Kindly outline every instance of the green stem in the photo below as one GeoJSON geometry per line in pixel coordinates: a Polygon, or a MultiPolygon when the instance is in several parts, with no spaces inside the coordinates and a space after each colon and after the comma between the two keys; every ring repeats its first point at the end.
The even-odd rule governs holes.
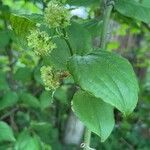
{"type": "Polygon", "coordinates": [[[65,29],[62,29],[63,35],[64,35],[64,39],[69,49],[71,57],[72,55],[73,57],[73,50],[67,37],[65,29]]]}
{"type": "Polygon", "coordinates": [[[108,0],[104,0],[105,10],[104,9],[103,19],[103,23],[101,37],[101,46],[99,46],[103,49],[107,48],[106,47],[107,41],[107,34],[109,22],[110,17],[113,7],[113,3],[112,5],[113,1],[108,0]],[[108,3],[109,1],[109,5],[108,3]]]}
{"type": "Polygon", "coordinates": [[[91,132],[86,126],[84,138],[84,142],[85,146],[83,150],[89,150],[90,146],[91,134],[91,132]]]}

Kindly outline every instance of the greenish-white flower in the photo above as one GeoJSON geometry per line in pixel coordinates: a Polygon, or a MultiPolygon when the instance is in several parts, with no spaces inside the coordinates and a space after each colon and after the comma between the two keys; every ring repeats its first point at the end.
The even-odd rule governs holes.
{"type": "Polygon", "coordinates": [[[57,76],[57,73],[55,74],[52,67],[50,66],[44,66],[42,67],[41,68],[41,77],[44,84],[45,85],[45,89],[48,90],[54,89],[58,88],[60,84],[59,81],[59,76],[57,76]]]}
{"type": "Polygon", "coordinates": [[[45,11],[44,15],[45,21],[48,25],[51,28],[63,27],[62,28],[69,26],[67,25],[70,25],[70,21],[71,15],[69,11],[70,10],[68,10],[60,3],[55,1],[51,1],[48,6],[45,10],[45,11]]]}
{"type": "Polygon", "coordinates": [[[36,55],[43,56],[48,55],[52,50],[56,48],[56,44],[52,42],[51,37],[49,37],[49,35],[44,31],[40,31],[39,29],[35,29],[30,31],[30,35],[27,37],[28,45],[31,49],[32,48],[36,55]]]}

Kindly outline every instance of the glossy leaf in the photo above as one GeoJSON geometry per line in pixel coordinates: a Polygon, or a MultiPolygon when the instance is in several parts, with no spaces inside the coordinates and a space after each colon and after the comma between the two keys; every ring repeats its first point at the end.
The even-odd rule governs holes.
{"type": "Polygon", "coordinates": [[[146,23],[150,23],[150,6],[146,6],[145,4],[140,4],[140,3],[133,0],[117,0],[115,3],[115,9],[120,13],[125,16],[136,19],[140,21],[142,21],[146,23]]]}
{"type": "Polygon", "coordinates": [[[72,107],[74,112],[79,118],[89,129],[90,130],[95,133],[101,137],[101,141],[104,142],[110,134],[111,133],[114,126],[114,120],[113,107],[110,105],[102,101],[101,99],[93,97],[93,96],[85,92],[81,91],[80,91],[76,93],[73,98],[73,103],[72,107]]]}
{"type": "Polygon", "coordinates": [[[126,115],[130,114],[136,106],[138,98],[138,85],[135,74],[131,65],[128,61],[128,60],[116,54],[108,52],[103,51],[99,51],[85,56],[74,56],[69,60],[68,65],[70,72],[73,76],[76,83],[80,85],[80,87],[86,91],[87,91],[94,95],[95,97],[100,98],[105,102],[110,104],[118,109],[126,115]]]}

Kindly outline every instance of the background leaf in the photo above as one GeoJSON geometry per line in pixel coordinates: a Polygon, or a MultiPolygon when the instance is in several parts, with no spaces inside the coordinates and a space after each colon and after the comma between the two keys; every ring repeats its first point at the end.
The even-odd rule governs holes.
{"type": "Polygon", "coordinates": [[[15,145],[15,146],[14,150],[32,150],[30,149],[35,150],[41,150],[41,145],[37,137],[35,136],[31,136],[27,131],[23,131],[19,136],[15,145]]]}
{"type": "Polygon", "coordinates": [[[143,5],[138,2],[137,2],[133,0],[117,0],[115,3],[115,9],[120,13],[125,16],[130,17],[136,19],[140,21],[142,21],[146,23],[150,23],[150,6],[147,5],[147,6],[143,4],[143,5]]]}
{"type": "Polygon", "coordinates": [[[7,141],[12,142],[16,141],[15,140],[15,137],[14,137],[12,129],[4,122],[2,121],[0,121],[0,143],[3,142],[9,142],[7,141]]]}
{"type": "Polygon", "coordinates": [[[2,30],[4,31],[0,31],[0,48],[5,48],[9,42],[10,40],[10,35],[8,30],[2,30]]]}
{"type": "Polygon", "coordinates": [[[102,25],[103,21],[99,21],[98,19],[91,19],[93,20],[89,20],[83,24],[83,27],[87,29],[88,31],[92,36],[93,37],[99,36],[98,37],[102,34],[101,33],[102,25]]]}
{"type": "Polygon", "coordinates": [[[77,0],[68,0],[67,3],[71,5],[83,6],[87,6],[92,4],[96,4],[94,3],[98,4],[99,2],[99,0],[79,0],[81,1],[77,0]]]}
{"type": "Polygon", "coordinates": [[[33,108],[40,108],[40,103],[36,97],[29,93],[22,93],[20,96],[20,102],[25,105],[29,106],[33,108]]]}
{"type": "Polygon", "coordinates": [[[52,97],[52,92],[48,91],[43,91],[41,95],[40,96],[40,106],[42,110],[49,107],[51,104],[53,100],[52,97]]]}
{"type": "Polygon", "coordinates": [[[6,80],[6,74],[2,72],[0,72],[0,90],[5,90],[5,91],[9,90],[9,86],[6,80]]]}
{"type": "Polygon", "coordinates": [[[32,69],[27,67],[22,67],[24,68],[19,68],[14,75],[14,78],[19,81],[20,81],[25,84],[26,83],[30,81],[31,81],[32,75],[32,69]]]}
{"type": "Polygon", "coordinates": [[[55,147],[57,147],[57,145],[55,145],[56,144],[56,140],[58,135],[58,133],[56,129],[52,128],[52,125],[50,123],[44,122],[37,122],[39,123],[33,122],[31,125],[32,130],[39,136],[44,143],[49,144],[54,144],[54,146],[55,147]]]}
{"type": "Polygon", "coordinates": [[[79,54],[81,55],[86,54],[90,52],[91,52],[92,48],[92,39],[90,33],[83,27],[81,27],[83,26],[77,23],[73,22],[72,22],[71,26],[70,26],[66,29],[68,37],[68,39],[73,50],[75,54],[79,54]]]}
{"type": "Polygon", "coordinates": [[[18,100],[18,97],[16,93],[12,91],[9,91],[6,93],[5,94],[1,100],[0,101],[0,110],[2,110],[6,108],[10,107],[16,104],[18,100]]]}

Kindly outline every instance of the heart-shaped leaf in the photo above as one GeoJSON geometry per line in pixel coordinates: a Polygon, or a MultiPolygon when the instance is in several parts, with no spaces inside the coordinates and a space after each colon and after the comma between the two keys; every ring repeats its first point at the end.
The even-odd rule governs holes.
{"type": "Polygon", "coordinates": [[[113,107],[110,105],[102,101],[101,99],[93,97],[93,96],[85,92],[81,91],[80,91],[76,93],[73,98],[73,103],[72,107],[74,112],[79,118],[91,131],[95,133],[101,137],[101,141],[104,142],[110,134],[114,126],[114,120],[113,107]]]}
{"type": "Polygon", "coordinates": [[[128,60],[116,54],[108,52],[103,51],[99,51],[99,52],[94,53],[84,56],[74,56],[69,60],[68,64],[68,68],[74,79],[77,84],[79,84],[82,89],[89,92],[95,96],[95,97],[100,98],[105,102],[110,104],[120,110],[125,115],[127,115],[131,113],[136,106],[138,98],[138,89],[139,91],[138,85],[135,74],[131,65],[128,61],[128,60]]]}

